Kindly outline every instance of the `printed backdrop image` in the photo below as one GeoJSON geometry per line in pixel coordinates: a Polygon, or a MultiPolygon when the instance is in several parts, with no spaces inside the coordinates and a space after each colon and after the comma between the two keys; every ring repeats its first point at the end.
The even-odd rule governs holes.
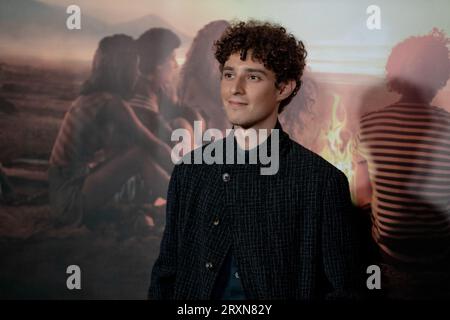
{"type": "MultiPolygon", "coordinates": [[[[173,166],[171,151],[180,142],[171,140],[171,133],[179,127],[193,134],[196,123],[225,132],[231,125],[226,118],[220,95],[220,71],[212,47],[231,23],[256,19],[280,24],[304,43],[308,54],[300,91],[279,117],[282,126],[292,139],[321,156],[346,174],[358,215],[365,265],[378,264],[387,280],[380,295],[390,299],[450,299],[450,168],[450,3],[446,0],[414,1],[248,0],[100,1],[38,0],[0,0],[0,256],[0,299],[145,299],[165,225],[167,189],[173,166]],[[132,130],[124,130],[134,121],[140,121],[152,135],[146,148],[141,148],[132,130]],[[102,108],[124,103],[133,110],[138,120],[113,108],[105,113],[102,108]],[[80,270],[79,287],[69,278],[74,270],[80,270]],[[90,195],[82,198],[80,190],[85,190],[90,195]],[[137,52],[141,55],[138,60],[132,58],[137,52]]],[[[199,147],[195,141],[187,141],[189,148],[199,147]]]]}

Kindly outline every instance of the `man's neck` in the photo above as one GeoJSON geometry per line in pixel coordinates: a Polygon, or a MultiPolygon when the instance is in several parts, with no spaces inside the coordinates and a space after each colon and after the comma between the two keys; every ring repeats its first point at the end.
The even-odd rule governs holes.
{"type": "Polygon", "coordinates": [[[265,122],[265,123],[254,126],[248,128],[244,128],[236,125],[233,126],[234,131],[234,135],[238,144],[241,149],[246,150],[250,150],[262,144],[270,135],[273,129],[275,128],[278,121],[278,117],[275,118],[265,122]]]}

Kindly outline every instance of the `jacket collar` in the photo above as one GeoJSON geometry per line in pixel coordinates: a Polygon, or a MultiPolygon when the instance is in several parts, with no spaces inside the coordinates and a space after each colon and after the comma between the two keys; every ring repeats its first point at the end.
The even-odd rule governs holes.
{"type": "MultiPolygon", "coordinates": [[[[289,135],[284,131],[278,119],[274,128],[278,133],[278,151],[280,156],[285,156],[289,150],[291,142],[289,135]]],[[[255,147],[257,154],[259,154],[259,150],[262,146],[267,147],[267,155],[271,157],[273,138],[272,133],[268,129],[268,136],[266,140],[259,145],[255,147]]],[[[234,151],[235,157],[238,152],[243,152],[247,159],[250,153],[250,150],[245,150],[239,147],[234,134],[230,135],[226,139],[234,138],[234,151]]],[[[234,133],[233,129],[232,133],[234,133]]],[[[234,125],[233,128],[234,129],[234,125]]]]}

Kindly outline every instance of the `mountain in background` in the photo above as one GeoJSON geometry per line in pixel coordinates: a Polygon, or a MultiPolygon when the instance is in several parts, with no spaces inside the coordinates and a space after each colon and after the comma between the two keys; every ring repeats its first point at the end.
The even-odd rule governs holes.
{"type": "Polygon", "coordinates": [[[136,19],[123,23],[113,25],[111,30],[114,30],[114,33],[124,33],[132,36],[136,38],[144,32],[150,28],[157,27],[161,27],[169,29],[175,32],[180,38],[182,45],[189,45],[193,38],[177,30],[167,22],[163,19],[155,15],[150,14],[137,19],[136,19]]]}
{"type": "Polygon", "coordinates": [[[64,7],[51,5],[32,0],[0,0],[0,54],[7,55],[21,55],[63,59],[71,59],[90,60],[100,39],[106,36],[118,33],[127,34],[135,38],[148,29],[154,27],[164,27],[172,30],[180,37],[183,47],[188,47],[192,41],[192,37],[177,30],[163,19],[158,16],[150,14],[124,23],[114,24],[108,24],[99,19],[88,15],[81,11],[81,30],[67,30],[66,21],[69,15],[64,7]]]}

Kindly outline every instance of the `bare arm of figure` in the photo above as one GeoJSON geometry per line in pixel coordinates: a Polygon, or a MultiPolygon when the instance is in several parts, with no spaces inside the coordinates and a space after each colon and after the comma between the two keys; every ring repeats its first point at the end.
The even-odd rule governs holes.
{"type": "Polygon", "coordinates": [[[167,172],[171,172],[173,168],[173,164],[170,160],[171,149],[167,144],[162,141],[144,126],[130,106],[118,98],[110,100],[110,106],[108,106],[108,112],[110,112],[113,118],[125,132],[129,132],[131,136],[135,137],[138,144],[145,148],[155,160],[163,160],[159,162],[167,172]]]}

